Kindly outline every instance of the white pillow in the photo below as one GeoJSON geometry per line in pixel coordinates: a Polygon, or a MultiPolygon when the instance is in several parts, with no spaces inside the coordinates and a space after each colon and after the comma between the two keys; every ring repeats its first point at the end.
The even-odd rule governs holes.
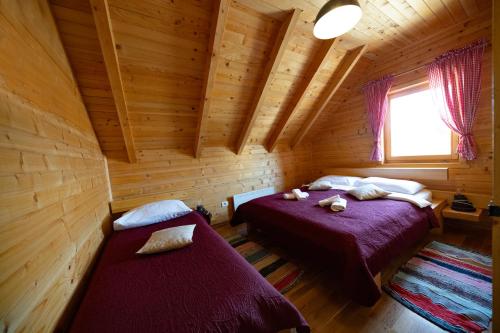
{"type": "Polygon", "coordinates": [[[144,226],[168,220],[185,215],[193,211],[180,200],[165,200],[163,201],[159,201],[147,204],[132,210],[128,212],[118,219],[113,222],[113,226],[114,230],[122,230],[144,226]]]}
{"type": "Polygon", "coordinates": [[[386,178],[374,177],[369,177],[359,181],[357,184],[359,186],[367,184],[372,184],[377,186],[387,191],[408,194],[414,194],[422,190],[425,186],[417,182],[412,181],[408,180],[403,180],[386,178]]]}
{"type": "Polygon", "coordinates": [[[346,185],[339,185],[335,184],[331,186],[331,189],[338,190],[348,191],[355,188],[354,186],[346,185]]]}
{"type": "Polygon", "coordinates": [[[135,253],[142,254],[149,254],[167,251],[184,247],[192,243],[192,239],[194,230],[196,225],[192,224],[190,225],[186,225],[175,227],[168,228],[153,232],[148,240],[141,249],[140,249],[135,253]]]}
{"type": "Polygon", "coordinates": [[[331,189],[332,188],[332,184],[328,181],[324,180],[319,180],[314,182],[309,185],[308,190],[316,191],[327,190],[331,189]]]}
{"type": "Polygon", "coordinates": [[[432,191],[425,189],[422,190],[414,194],[414,196],[419,197],[417,198],[423,199],[427,201],[432,202],[432,191]]]}
{"type": "Polygon", "coordinates": [[[367,184],[353,189],[346,192],[354,196],[359,200],[368,200],[377,198],[385,196],[391,193],[382,189],[375,185],[371,184],[367,184]]]}
{"type": "Polygon", "coordinates": [[[316,180],[315,182],[322,181],[327,181],[331,183],[333,185],[344,185],[355,186],[356,182],[362,179],[363,178],[357,177],[348,176],[332,175],[327,175],[329,176],[324,176],[316,180]]]}

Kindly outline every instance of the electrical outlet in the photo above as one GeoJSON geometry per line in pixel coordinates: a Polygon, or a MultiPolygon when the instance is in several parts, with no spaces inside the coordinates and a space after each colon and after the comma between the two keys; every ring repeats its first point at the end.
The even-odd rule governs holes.
{"type": "Polygon", "coordinates": [[[228,201],[222,201],[221,203],[221,207],[228,207],[228,201]]]}

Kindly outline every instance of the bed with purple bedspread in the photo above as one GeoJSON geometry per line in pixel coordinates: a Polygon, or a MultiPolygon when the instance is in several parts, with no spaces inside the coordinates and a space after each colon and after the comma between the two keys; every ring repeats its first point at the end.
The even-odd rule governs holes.
{"type": "Polygon", "coordinates": [[[193,212],[180,218],[144,227],[116,232],[112,234],[98,262],[81,305],[72,324],[71,332],[273,332],[294,327],[300,332],[310,332],[307,324],[301,314],[241,256],[207,224],[200,214],[193,212]],[[185,248],[153,255],[138,255],[134,253],[146,242],[152,232],[162,229],[187,224],[196,224],[192,244],[185,248]]]}
{"type": "Polygon", "coordinates": [[[317,257],[339,276],[345,289],[355,301],[362,305],[371,306],[380,298],[380,291],[373,279],[390,261],[425,237],[430,228],[437,226],[437,220],[431,208],[427,207],[423,209],[406,202],[383,199],[360,201],[340,189],[326,191],[310,191],[309,199],[300,201],[283,199],[283,193],[276,194],[255,199],[239,206],[230,224],[235,225],[246,222],[252,227],[258,228],[295,248],[299,247],[317,257]],[[319,207],[318,201],[336,194],[347,200],[347,209],[342,212],[332,212],[329,207],[319,207]]]}

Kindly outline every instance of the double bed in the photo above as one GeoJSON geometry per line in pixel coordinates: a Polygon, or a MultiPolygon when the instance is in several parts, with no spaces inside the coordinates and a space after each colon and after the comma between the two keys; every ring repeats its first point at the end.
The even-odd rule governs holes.
{"type": "Polygon", "coordinates": [[[375,277],[390,261],[425,237],[430,229],[439,225],[431,207],[419,208],[407,202],[383,199],[360,201],[341,190],[329,190],[325,191],[310,191],[308,200],[284,200],[283,192],[255,199],[239,206],[231,220],[232,225],[248,223],[249,227],[262,230],[289,247],[302,252],[307,252],[309,256],[313,256],[334,271],[340,278],[345,289],[355,301],[362,305],[371,306],[380,298],[380,290],[375,277]],[[332,212],[329,207],[319,207],[318,201],[337,194],[347,200],[347,209],[341,212],[332,212]]]}
{"type": "Polygon", "coordinates": [[[142,227],[115,232],[111,236],[105,247],[90,281],[88,288],[71,327],[71,332],[275,332],[295,327],[298,332],[310,332],[307,323],[294,306],[287,300],[220,236],[209,226],[201,214],[192,212],[186,215],[164,222],[142,227]],[[174,226],[196,224],[192,245],[181,249],[152,255],[139,255],[135,253],[155,231],[174,226]]]}

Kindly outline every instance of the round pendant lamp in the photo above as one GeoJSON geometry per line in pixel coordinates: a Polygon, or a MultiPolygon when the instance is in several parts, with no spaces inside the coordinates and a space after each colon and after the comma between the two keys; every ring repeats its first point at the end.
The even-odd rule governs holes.
{"type": "Polygon", "coordinates": [[[321,39],[330,39],[341,35],[352,29],[359,21],[362,15],[362,11],[358,1],[356,0],[330,0],[320,9],[314,23],[313,33],[316,38],[321,39]]]}

